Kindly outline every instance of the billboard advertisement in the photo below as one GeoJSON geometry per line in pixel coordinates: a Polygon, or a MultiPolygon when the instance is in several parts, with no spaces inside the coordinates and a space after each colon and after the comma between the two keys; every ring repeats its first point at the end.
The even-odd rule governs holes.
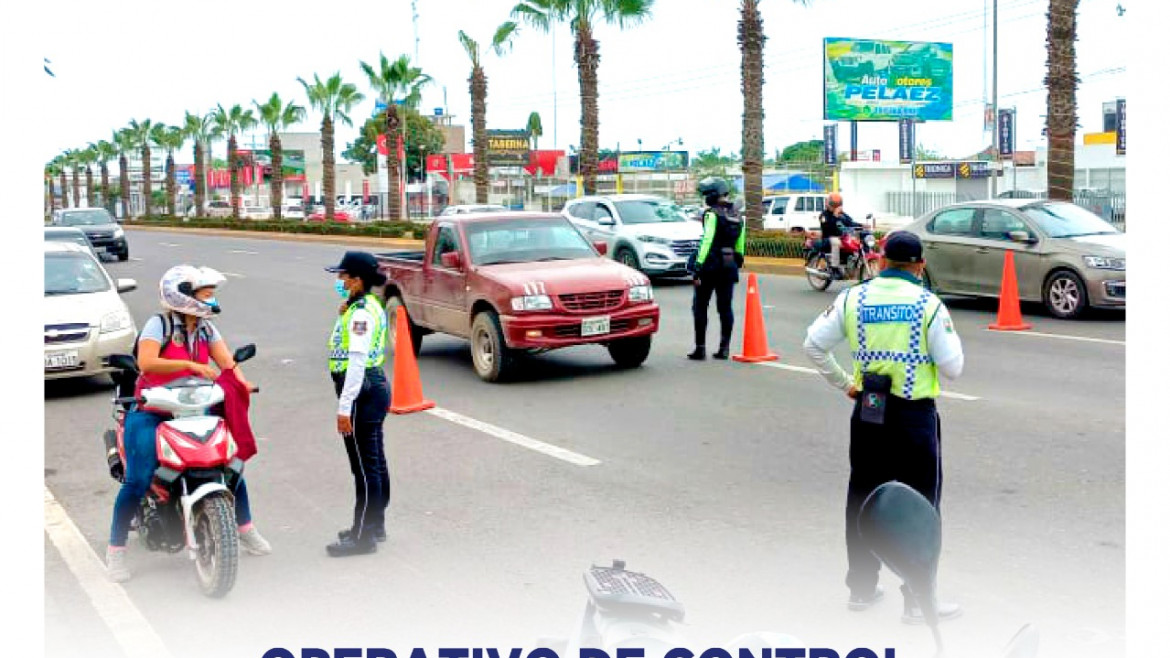
{"type": "Polygon", "coordinates": [[[487,153],[489,166],[522,166],[529,164],[529,151],[530,143],[527,131],[523,130],[487,130],[487,153]]]}
{"type": "Polygon", "coordinates": [[[659,172],[686,169],[688,162],[688,152],[682,151],[639,151],[637,152],[622,152],[618,154],[618,169],[619,173],[644,172],[659,172]]]}
{"type": "Polygon", "coordinates": [[[825,38],[824,43],[824,119],[847,121],[894,121],[904,118],[926,121],[952,120],[953,110],[953,47],[948,43],[870,40],[843,38],[825,38]]]}
{"type": "MultiPolygon", "coordinates": [[[[281,151],[282,157],[281,167],[284,181],[305,181],[305,154],[303,150],[293,150],[285,149],[281,151]]],[[[238,152],[243,160],[242,167],[247,166],[260,165],[263,169],[264,179],[270,179],[272,175],[272,155],[269,149],[259,149],[251,151],[242,150],[238,152]]]]}

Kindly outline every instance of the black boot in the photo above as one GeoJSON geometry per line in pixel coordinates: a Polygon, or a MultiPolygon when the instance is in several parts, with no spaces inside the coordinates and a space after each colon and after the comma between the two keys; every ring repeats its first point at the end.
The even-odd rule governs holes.
{"type": "Polygon", "coordinates": [[[335,543],[331,544],[326,547],[329,557],[346,557],[356,555],[360,555],[373,553],[377,551],[377,545],[372,536],[357,540],[352,536],[348,536],[335,543]]]}
{"type": "MultiPolygon", "coordinates": [[[[386,532],[384,528],[375,528],[372,533],[373,538],[378,542],[386,542],[386,532]]],[[[353,536],[353,530],[348,528],[338,532],[338,539],[345,540],[353,536]]]]}
{"type": "Polygon", "coordinates": [[[699,345],[695,347],[694,351],[687,355],[687,358],[694,360],[704,360],[706,357],[705,346],[699,345]]]}
{"type": "Polygon", "coordinates": [[[718,351],[713,354],[713,358],[722,360],[726,360],[729,356],[729,347],[730,339],[721,340],[718,351]]]}

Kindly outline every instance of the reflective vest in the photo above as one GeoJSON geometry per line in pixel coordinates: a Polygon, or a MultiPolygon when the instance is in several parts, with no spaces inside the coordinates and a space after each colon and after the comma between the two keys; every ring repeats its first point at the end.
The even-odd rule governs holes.
{"type": "Polygon", "coordinates": [[[941,306],[939,299],[925,288],[902,279],[882,276],[851,289],[845,301],[845,329],[850,343],[854,365],[854,384],[860,389],[863,372],[889,376],[892,380],[891,394],[909,400],[938,397],[940,391],[937,368],[928,352],[925,332],[941,306]]]}
{"type": "Polygon", "coordinates": [[[329,343],[329,368],[331,373],[341,373],[347,371],[349,360],[350,331],[353,314],[360,308],[367,310],[373,318],[373,326],[369,328],[372,334],[370,351],[366,363],[366,368],[381,368],[385,362],[386,330],[386,315],[377,298],[372,295],[367,296],[350,304],[345,313],[339,317],[335,324],[329,343]]]}

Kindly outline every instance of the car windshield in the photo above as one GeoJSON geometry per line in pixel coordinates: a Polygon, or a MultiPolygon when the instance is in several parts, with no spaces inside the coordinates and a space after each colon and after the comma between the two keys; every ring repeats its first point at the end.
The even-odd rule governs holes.
{"type": "Polygon", "coordinates": [[[1088,210],[1071,203],[1045,203],[1023,208],[1023,213],[1036,222],[1043,233],[1052,238],[1065,238],[1089,235],[1111,234],[1120,233],[1118,229],[1088,210]]]}
{"type": "Polygon", "coordinates": [[[68,232],[62,231],[60,232],[46,232],[45,239],[51,241],[68,242],[80,245],[90,249],[90,243],[83,233],[77,232],[68,232]]]}
{"type": "Polygon", "coordinates": [[[107,211],[100,209],[91,209],[87,210],[79,210],[66,212],[61,214],[61,224],[68,226],[101,225],[105,225],[114,223],[111,217],[107,211]]]}
{"type": "Polygon", "coordinates": [[[82,253],[46,253],[45,258],[45,296],[104,292],[110,290],[110,282],[101,267],[92,256],[82,253]]]}
{"type": "Polygon", "coordinates": [[[618,201],[614,203],[623,222],[627,224],[643,224],[669,222],[681,222],[688,221],[676,204],[665,201],[647,199],[645,200],[634,200],[618,201]]]}
{"type": "Polygon", "coordinates": [[[487,222],[469,222],[465,227],[471,261],[477,265],[485,265],[552,260],[567,260],[597,257],[592,247],[570,222],[561,218],[524,218],[487,222]]]}

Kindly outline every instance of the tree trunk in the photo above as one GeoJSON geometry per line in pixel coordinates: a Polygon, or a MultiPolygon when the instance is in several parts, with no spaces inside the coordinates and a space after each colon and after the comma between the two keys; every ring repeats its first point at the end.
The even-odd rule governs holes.
{"type": "Polygon", "coordinates": [[[196,206],[195,217],[202,217],[206,211],[205,204],[206,197],[205,178],[204,150],[203,145],[197,138],[194,142],[194,152],[195,204],[196,206]]]}
{"type": "Polygon", "coordinates": [[[80,188],[79,175],[80,173],[78,167],[74,164],[72,173],[73,193],[73,206],[80,209],[80,188]]]}
{"type": "Polygon", "coordinates": [[[474,177],[476,192],[476,203],[483,204],[488,203],[489,185],[489,170],[486,128],[486,108],[487,80],[482,66],[475,66],[469,81],[472,103],[473,141],[473,150],[475,166],[474,177]]]}
{"type": "Polygon", "coordinates": [[[742,0],[738,39],[742,55],[741,72],[741,82],[744,107],[743,115],[742,152],[746,220],[750,228],[762,229],[763,184],[762,179],[764,151],[763,136],[763,123],[764,113],[762,105],[763,81],[763,49],[765,37],[757,0],[742,0]]]}
{"type": "Polygon", "coordinates": [[[1072,201],[1075,170],[1076,100],[1077,79],[1075,53],[1077,0],[1049,0],[1047,40],[1048,70],[1045,82],[1048,90],[1046,128],[1049,152],[1047,169],[1048,197],[1054,200],[1072,201]]]}
{"type": "Polygon", "coordinates": [[[401,129],[401,117],[399,117],[397,107],[392,100],[388,99],[386,113],[387,174],[388,182],[388,200],[387,205],[388,217],[392,220],[405,220],[402,204],[402,192],[400,176],[400,166],[397,145],[401,129]]]}
{"type": "Polygon", "coordinates": [[[272,206],[275,219],[280,221],[283,217],[282,212],[283,195],[282,144],[278,134],[274,132],[270,137],[270,145],[272,168],[272,173],[270,185],[270,202],[272,206]]]}
{"type": "Polygon", "coordinates": [[[240,196],[239,173],[239,167],[236,135],[230,134],[228,142],[228,163],[230,175],[230,194],[232,210],[232,217],[234,221],[240,221],[240,196]]]}
{"type": "Polygon", "coordinates": [[[151,165],[151,150],[149,145],[144,145],[142,149],[143,173],[143,194],[145,206],[145,216],[150,217],[153,212],[153,207],[151,165]]]}
{"type": "Polygon", "coordinates": [[[107,161],[101,161],[100,166],[101,192],[101,197],[102,207],[112,214],[115,212],[110,201],[109,176],[109,170],[107,161]]]}
{"type": "Polygon", "coordinates": [[[166,181],[166,207],[169,216],[173,218],[176,216],[176,197],[175,166],[173,153],[168,152],[167,158],[165,163],[166,181]]]}
{"type": "Polygon", "coordinates": [[[53,201],[52,178],[51,174],[46,171],[44,174],[45,204],[45,213],[46,217],[50,216],[54,208],[53,201]]]}
{"type": "Polygon", "coordinates": [[[330,117],[326,116],[322,121],[321,141],[323,156],[323,190],[326,221],[332,221],[334,217],[334,212],[336,200],[335,195],[335,167],[334,144],[334,126],[330,117]]]}
{"type": "Polygon", "coordinates": [[[86,182],[86,195],[87,207],[96,207],[96,196],[93,183],[93,175],[91,167],[88,163],[85,168],[86,182]]]}
{"type": "Polygon", "coordinates": [[[596,195],[598,167],[598,133],[599,119],[597,71],[600,57],[598,42],[592,38],[591,25],[583,20],[576,25],[576,42],[575,61],[577,65],[580,90],[581,118],[581,147],[579,157],[579,174],[583,180],[584,195],[596,195]]]}
{"type": "Polygon", "coordinates": [[[120,170],[119,174],[120,192],[123,213],[123,217],[128,220],[131,218],[131,208],[130,201],[131,197],[129,176],[128,159],[125,153],[121,153],[119,157],[119,164],[120,170]]]}
{"type": "Polygon", "coordinates": [[[63,167],[59,174],[62,204],[62,208],[65,209],[70,208],[68,195],[69,193],[66,173],[63,167]]]}

